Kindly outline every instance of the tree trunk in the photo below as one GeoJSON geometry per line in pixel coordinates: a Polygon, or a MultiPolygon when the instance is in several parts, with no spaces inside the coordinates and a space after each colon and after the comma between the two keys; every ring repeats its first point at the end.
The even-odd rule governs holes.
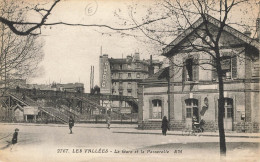
{"type": "Polygon", "coordinates": [[[225,112],[224,103],[224,90],[223,77],[222,79],[223,74],[219,57],[217,57],[217,71],[219,83],[219,92],[218,109],[218,123],[219,131],[220,149],[220,155],[222,156],[226,156],[226,144],[225,139],[224,122],[224,110],[225,112]]]}

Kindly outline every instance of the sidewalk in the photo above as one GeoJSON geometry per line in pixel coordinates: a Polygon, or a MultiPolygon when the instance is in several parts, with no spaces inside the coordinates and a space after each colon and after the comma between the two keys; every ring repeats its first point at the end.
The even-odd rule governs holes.
{"type": "MultiPolygon", "coordinates": [[[[143,130],[137,129],[137,124],[112,124],[111,127],[111,131],[113,131],[113,133],[117,133],[136,134],[155,134],[162,135],[162,134],[161,130],[143,130]]],[[[197,133],[178,131],[167,131],[167,135],[189,136],[203,136],[218,137],[219,135],[218,131],[214,132],[209,132],[197,133]]],[[[62,127],[68,127],[68,125],[62,124],[48,124],[30,123],[0,123],[0,128],[2,124],[3,125],[8,125],[27,126],[33,126],[62,127]]],[[[225,136],[228,137],[247,138],[260,138],[260,133],[245,133],[229,132],[225,132],[225,136]]],[[[87,128],[107,128],[107,125],[104,123],[93,124],[87,123],[76,123],[75,126],[75,128],[80,128],[78,127],[87,128]]]]}
{"type": "MultiPolygon", "coordinates": [[[[219,135],[218,131],[214,132],[210,132],[196,133],[189,132],[177,131],[167,131],[167,135],[171,135],[186,136],[204,136],[219,137],[219,135]]],[[[225,136],[228,137],[245,138],[260,138],[260,133],[245,133],[229,132],[225,132],[225,136]]],[[[133,130],[121,131],[114,131],[114,133],[120,133],[137,134],[155,134],[162,135],[162,134],[161,130],[145,130],[131,129],[133,130]]]]}

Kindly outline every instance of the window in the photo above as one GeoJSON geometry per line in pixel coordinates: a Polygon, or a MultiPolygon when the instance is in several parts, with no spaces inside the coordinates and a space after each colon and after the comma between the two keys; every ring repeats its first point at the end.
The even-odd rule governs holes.
{"type": "Polygon", "coordinates": [[[119,73],[119,79],[122,79],[122,73],[119,73]]]}
{"type": "Polygon", "coordinates": [[[192,81],[193,75],[193,59],[187,59],[186,62],[185,67],[186,65],[186,81],[192,81]]]}
{"type": "Polygon", "coordinates": [[[194,81],[198,80],[198,73],[199,69],[198,66],[199,68],[198,63],[198,59],[192,58],[188,58],[187,60],[186,58],[184,65],[185,65],[183,69],[183,81],[194,81]]]}
{"type": "Polygon", "coordinates": [[[222,61],[221,59],[221,65],[223,73],[223,78],[227,79],[231,79],[231,57],[230,56],[226,56],[225,58],[224,56],[222,61]]]}
{"type": "Polygon", "coordinates": [[[229,98],[225,98],[225,102],[224,100],[225,105],[224,118],[233,118],[233,99],[229,98]]]}
{"type": "Polygon", "coordinates": [[[123,65],[121,64],[119,66],[121,71],[123,69],[123,65]]]}
{"type": "Polygon", "coordinates": [[[132,88],[132,86],[131,82],[128,82],[127,88],[130,89],[132,88]]]}
{"type": "Polygon", "coordinates": [[[128,73],[128,78],[131,78],[131,73],[128,73]]]}
{"type": "Polygon", "coordinates": [[[129,69],[131,69],[131,64],[128,64],[127,67],[129,69]]]}
{"type": "Polygon", "coordinates": [[[132,90],[127,90],[127,96],[132,96],[132,90]]]}
{"type": "Polygon", "coordinates": [[[252,76],[255,77],[259,77],[260,72],[259,57],[260,56],[253,56],[252,69],[252,76]]]}
{"type": "Polygon", "coordinates": [[[162,101],[158,99],[154,99],[156,100],[152,100],[152,118],[155,119],[161,119],[162,117],[162,101]]]}
{"type": "Polygon", "coordinates": [[[186,112],[186,118],[189,118],[196,117],[198,121],[199,118],[198,107],[198,100],[196,99],[187,99],[185,100],[186,112]]]}
{"type": "Polygon", "coordinates": [[[140,67],[140,63],[136,63],[136,68],[139,69],[140,67]]]}
{"type": "Polygon", "coordinates": [[[192,113],[191,108],[186,108],[186,118],[192,118],[192,113]]]}
{"type": "MultiPolygon", "coordinates": [[[[222,78],[225,79],[233,79],[237,78],[237,56],[231,53],[222,52],[221,62],[222,74],[222,78]]],[[[212,74],[213,80],[216,80],[217,78],[217,73],[215,68],[212,74]]],[[[217,62],[213,61],[214,64],[217,64],[215,63],[217,62]]]]}
{"type": "Polygon", "coordinates": [[[136,77],[139,78],[140,78],[140,73],[137,73],[136,77]]]}

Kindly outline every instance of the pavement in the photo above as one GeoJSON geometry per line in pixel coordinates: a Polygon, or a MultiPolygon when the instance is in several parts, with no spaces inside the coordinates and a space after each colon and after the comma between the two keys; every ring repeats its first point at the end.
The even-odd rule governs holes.
{"type": "MultiPolygon", "coordinates": [[[[48,161],[52,162],[63,161],[122,161],[140,161],[144,162],[159,161],[208,161],[219,158],[219,141],[218,132],[210,132],[191,134],[190,132],[174,131],[168,131],[167,136],[163,136],[160,130],[141,130],[137,129],[137,124],[112,124],[111,129],[107,129],[107,124],[78,124],[77,122],[73,128],[73,134],[69,133],[68,125],[60,124],[15,123],[0,123],[0,139],[0,161],[20,161],[28,162],[32,161],[43,162],[48,161]],[[13,150],[10,150],[10,142],[15,128],[19,128],[18,143],[15,145],[13,150]]],[[[259,140],[260,136],[259,133],[243,133],[227,132],[225,135],[230,137],[226,138],[227,154],[227,161],[253,161],[259,158],[259,140]]]]}
{"type": "MultiPolygon", "coordinates": [[[[161,130],[144,130],[138,129],[137,124],[111,124],[111,130],[113,133],[117,133],[136,134],[155,134],[160,135],[162,134],[161,130]],[[118,129],[118,128],[122,128],[123,129],[118,129]],[[113,130],[113,128],[117,128],[115,129],[113,130]]],[[[215,137],[219,137],[219,133],[218,131],[212,132],[194,133],[191,131],[178,131],[170,130],[172,131],[167,131],[167,135],[186,136],[202,136],[215,137]]],[[[227,137],[246,138],[260,138],[260,133],[247,133],[241,132],[227,131],[229,132],[225,132],[225,136],[227,137]]],[[[68,127],[67,125],[61,124],[46,124],[28,123],[0,123],[0,125],[14,125],[33,126],[40,126],[59,127],[68,127]]],[[[95,124],[91,123],[76,123],[74,127],[81,128],[79,127],[86,128],[107,128],[106,124],[102,123],[95,124]]]]}

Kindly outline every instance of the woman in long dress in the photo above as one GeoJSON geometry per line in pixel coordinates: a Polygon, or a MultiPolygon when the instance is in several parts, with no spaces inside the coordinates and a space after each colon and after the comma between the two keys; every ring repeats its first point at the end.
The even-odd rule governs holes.
{"type": "Polygon", "coordinates": [[[166,136],[167,129],[168,131],[169,129],[169,124],[166,116],[164,116],[162,122],[162,127],[161,125],[162,130],[162,134],[166,136]]]}

